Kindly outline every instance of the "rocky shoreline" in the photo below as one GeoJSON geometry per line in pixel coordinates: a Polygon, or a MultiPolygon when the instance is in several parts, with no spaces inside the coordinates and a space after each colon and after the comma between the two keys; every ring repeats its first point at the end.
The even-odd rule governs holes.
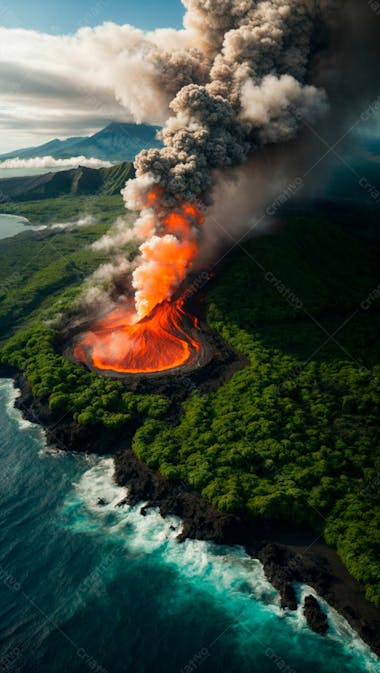
{"type": "MultiPolygon", "coordinates": [[[[379,657],[380,655],[380,611],[366,600],[363,587],[350,576],[334,550],[326,545],[315,533],[285,522],[248,520],[242,516],[223,514],[186,485],[172,483],[140,461],[130,449],[125,449],[115,454],[115,478],[118,484],[128,488],[128,494],[125,499],[131,506],[145,501],[142,511],[151,506],[158,507],[162,515],[175,514],[183,520],[183,529],[178,541],[188,538],[214,541],[218,544],[242,545],[251,556],[260,560],[268,579],[279,592],[283,609],[294,610],[299,606],[293,582],[305,584],[311,587],[330,605],[342,615],[379,657]]],[[[326,616],[317,600],[312,596],[307,596],[304,605],[304,614],[311,629],[322,635],[328,630],[326,616]]]]}
{"type": "MultiPolygon", "coordinates": [[[[26,419],[44,426],[48,443],[64,450],[113,455],[115,463],[115,479],[118,484],[128,489],[125,501],[132,505],[145,502],[140,512],[143,516],[147,507],[158,507],[162,516],[173,514],[183,519],[183,527],[179,542],[187,538],[207,540],[220,544],[242,545],[252,557],[259,559],[263,565],[266,576],[280,594],[282,607],[287,610],[296,610],[298,605],[294,582],[303,583],[313,588],[324,600],[341,614],[378,656],[380,656],[380,611],[366,600],[363,587],[350,576],[334,550],[326,545],[316,533],[303,528],[298,528],[292,523],[273,521],[253,521],[244,516],[223,514],[186,485],[169,481],[138,459],[129,446],[139,421],[112,433],[101,426],[86,428],[78,426],[69,415],[59,418],[42,402],[33,398],[26,377],[10,368],[0,370],[0,376],[12,378],[21,392],[15,403],[26,419]]],[[[306,597],[303,608],[308,624],[317,633],[324,635],[328,628],[326,616],[318,601],[311,595],[306,597]]]]}

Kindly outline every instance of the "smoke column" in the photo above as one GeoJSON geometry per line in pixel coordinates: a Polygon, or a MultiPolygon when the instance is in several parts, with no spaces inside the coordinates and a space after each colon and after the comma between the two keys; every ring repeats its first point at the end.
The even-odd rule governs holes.
{"type": "MultiPolygon", "coordinates": [[[[260,167],[260,158],[265,146],[286,166],[290,165],[288,143],[296,139],[304,122],[312,124],[324,119],[329,120],[330,128],[343,128],[351,114],[342,111],[347,104],[353,113],[358,102],[373,89],[371,75],[363,85],[364,90],[353,95],[342,72],[346,56],[357,67],[355,60],[362,35],[362,10],[353,16],[354,3],[319,0],[182,0],[187,9],[183,32],[167,31],[169,51],[162,48],[163,34],[144,42],[149,73],[142,82],[149,90],[140,95],[140,111],[144,95],[152,100],[154,91],[170,112],[161,132],[163,149],[144,149],[135,160],[136,178],[128,182],[123,192],[126,207],[139,213],[132,230],[122,224],[97,242],[95,247],[113,249],[118,255],[116,263],[106,271],[120,282],[120,270],[124,265],[120,255],[124,244],[133,238],[139,241],[139,254],[128,268],[135,299],[136,319],[143,319],[160,303],[173,295],[203,251],[202,243],[208,240],[209,212],[223,211],[223,176],[243,165],[260,167]],[[211,206],[216,193],[219,201],[211,206]]],[[[303,144],[295,143],[294,162],[300,159],[303,144]]],[[[262,184],[261,201],[270,196],[270,189],[262,184]]],[[[141,55],[141,34],[136,43],[137,52],[141,55]]],[[[244,172],[238,173],[237,186],[244,172]]]]}

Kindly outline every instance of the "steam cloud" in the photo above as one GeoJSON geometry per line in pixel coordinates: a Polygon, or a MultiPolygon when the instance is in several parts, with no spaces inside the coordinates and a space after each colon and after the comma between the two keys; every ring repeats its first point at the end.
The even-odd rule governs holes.
{"type": "Polygon", "coordinates": [[[85,227],[90,226],[96,222],[95,218],[91,215],[87,215],[76,220],[64,222],[60,222],[53,224],[45,225],[33,226],[33,231],[41,231],[50,230],[57,231],[55,230],[62,231],[71,230],[77,227],[85,227]]]}
{"type": "Polygon", "coordinates": [[[66,169],[77,168],[79,165],[95,169],[103,167],[111,167],[113,164],[109,161],[101,160],[94,158],[87,158],[84,156],[80,156],[64,159],[57,159],[50,156],[26,159],[16,158],[8,159],[0,162],[0,169],[34,169],[59,168],[66,169]]]}
{"type": "Polygon", "coordinates": [[[108,266],[106,271],[120,283],[120,255],[124,245],[134,237],[141,242],[139,255],[128,269],[132,276],[137,315],[141,319],[158,303],[173,294],[194,264],[204,240],[210,241],[211,220],[221,216],[225,226],[231,230],[231,223],[225,222],[223,192],[228,195],[229,205],[237,199],[248,202],[236,212],[247,221],[249,212],[269,198],[283,171],[291,175],[307,154],[314,152],[312,141],[294,142],[294,149],[287,151],[283,143],[296,140],[305,122],[344,131],[363,100],[373,92],[373,74],[360,79],[354,95],[349,77],[358,67],[357,58],[364,33],[377,53],[379,48],[371,38],[369,9],[333,0],[182,0],[187,8],[184,31],[167,31],[145,36],[136,31],[134,45],[129,44],[129,58],[119,70],[121,84],[117,88],[116,97],[137,116],[145,116],[145,108],[157,100],[161,111],[170,110],[161,133],[164,148],[143,150],[135,160],[136,178],[128,182],[123,193],[127,209],[141,211],[132,230],[119,221],[115,228],[96,244],[96,248],[115,249],[118,255],[116,266],[108,266]],[[239,189],[243,183],[247,188],[247,173],[257,177],[261,193],[255,205],[239,189]],[[269,148],[271,180],[267,168],[262,171],[264,146],[269,148]],[[142,81],[134,103],[130,102],[131,82],[142,81]],[[235,179],[235,189],[224,189],[225,176],[235,179]],[[141,52],[147,56],[142,63],[141,52]]]}

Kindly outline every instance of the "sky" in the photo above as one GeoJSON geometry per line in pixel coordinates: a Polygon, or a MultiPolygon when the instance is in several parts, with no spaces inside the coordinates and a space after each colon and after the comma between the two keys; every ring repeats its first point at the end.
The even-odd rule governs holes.
{"type": "MultiPolygon", "coordinates": [[[[113,121],[140,122],[162,124],[168,116],[168,101],[152,82],[152,63],[146,55],[152,52],[151,47],[161,50],[176,49],[179,43],[187,49],[197,44],[189,26],[179,42],[177,31],[183,30],[184,4],[179,0],[0,0],[0,154],[26,147],[39,145],[55,138],[90,135],[113,121]]],[[[380,134],[380,122],[377,122],[376,136],[380,134]]]]}
{"type": "MultiPolygon", "coordinates": [[[[94,93],[86,91],[78,95],[81,84],[76,80],[77,94],[68,91],[67,82],[62,80],[62,74],[66,69],[65,77],[67,81],[71,73],[64,62],[64,54],[59,60],[60,43],[46,40],[42,34],[60,37],[74,34],[80,29],[87,26],[97,26],[109,20],[117,24],[130,24],[145,31],[168,27],[180,29],[185,9],[180,0],[35,0],[0,0],[0,153],[43,143],[55,137],[63,138],[75,135],[87,135],[101,128],[111,120],[131,121],[131,114],[115,101],[101,95],[101,104],[94,105],[94,93]]],[[[88,49],[88,60],[91,67],[91,49],[88,49]]],[[[86,70],[86,64],[82,62],[80,68],[86,70]]]]}
{"type": "Polygon", "coordinates": [[[0,25],[10,28],[23,28],[56,34],[73,33],[79,28],[88,25],[93,26],[106,21],[113,21],[117,23],[128,23],[145,30],[150,30],[161,27],[181,27],[184,8],[179,0],[43,0],[2,0],[0,4],[0,25]]]}

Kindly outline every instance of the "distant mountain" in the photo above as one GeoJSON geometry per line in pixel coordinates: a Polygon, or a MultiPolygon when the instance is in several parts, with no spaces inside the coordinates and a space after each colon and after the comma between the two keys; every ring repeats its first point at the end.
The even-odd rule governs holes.
{"type": "Polygon", "coordinates": [[[90,137],[74,137],[63,140],[55,139],[37,147],[27,148],[0,155],[0,161],[13,158],[27,159],[48,156],[65,159],[75,156],[83,156],[112,161],[132,161],[137,154],[144,148],[161,147],[162,143],[155,137],[160,127],[141,124],[118,123],[114,122],[90,137]]]}
{"type": "Polygon", "coordinates": [[[81,195],[104,194],[110,195],[119,193],[124,186],[126,181],[135,175],[133,164],[129,162],[124,162],[108,168],[95,169],[79,166],[78,168],[56,172],[51,172],[42,175],[0,179],[0,191],[4,200],[13,201],[26,201],[49,198],[73,194],[81,195]]]}

